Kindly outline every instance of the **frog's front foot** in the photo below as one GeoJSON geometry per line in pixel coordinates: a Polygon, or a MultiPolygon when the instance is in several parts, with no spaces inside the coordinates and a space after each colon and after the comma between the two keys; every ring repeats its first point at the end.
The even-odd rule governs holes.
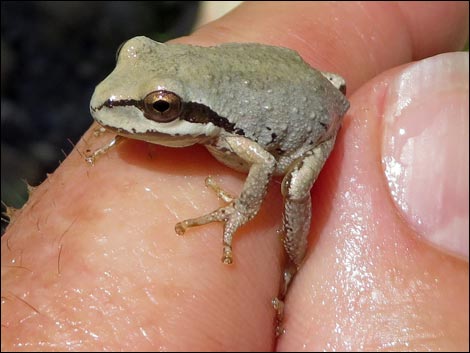
{"type": "Polygon", "coordinates": [[[188,228],[203,225],[214,222],[224,222],[224,230],[223,253],[222,262],[225,264],[232,264],[233,262],[232,243],[233,235],[239,227],[251,218],[236,209],[237,199],[219,187],[211,177],[207,177],[206,180],[206,185],[216,192],[217,196],[229,204],[208,214],[199,217],[178,222],[175,226],[175,230],[178,235],[183,235],[188,228]]]}
{"type": "MultiPolygon", "coordinates": [[[[118,145],[118,144],[125,138],[119,135],[116,135],[108,144],[98,149],[93,152],[87,150],[86,153],[85,161],[89,164],[93,166],[98,158],[106,153],[111,149],[118,145]]],[[[100,136],[97,134],[103,133],[101,128],[94,130],[95,137],[96,136],[100,136]]]]}

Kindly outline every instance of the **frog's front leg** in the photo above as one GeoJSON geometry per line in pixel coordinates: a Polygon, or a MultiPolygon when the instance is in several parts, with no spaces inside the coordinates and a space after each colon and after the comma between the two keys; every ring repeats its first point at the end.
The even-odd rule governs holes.
{"type": "Polygon", "coordinates": [[[233,260],[232,251],[232,242],[233,236],[237,229],[254,217],[257,213],[266,194],[268,184],[274,171],[276,161],[273,156],[252,140],[239,136],[220,137],[217,143],[217,149],[219,153],[216,157],[220,158],[222,154],[234,154],[246,163],[250,165],[249,172],[242,191],[239,197],[230,202],[227,206],[220,208],[206,215],[193,219],[189,219],[178,223],[175,227],[176,232],[181,235],[190,227],[202,225],[212,222],[219,221],[224,222],[223,245],[224,245],[222,261],[226,264],[231,264],[233,260]]]}
{"type": "Polygon", "coordinates": [[[93,166],[98,158],[106,153],[111,149],[117,146],[124,138],[123,136],[117,135],[108,143],[108,144],[96,150],[85,158],[86,162],[93,166]]]}

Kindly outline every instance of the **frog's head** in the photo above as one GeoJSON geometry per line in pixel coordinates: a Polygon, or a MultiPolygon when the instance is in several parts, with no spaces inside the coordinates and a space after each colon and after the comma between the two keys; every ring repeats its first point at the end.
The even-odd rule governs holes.
{"type": "Polygon", "coordinates": [[[99,124],[121,135],[154,143],[174,147],[180,147],[202,142],[219,134],[224,120],[205,105],[185,99],[187,87],[178,77],[178,58],[185,54],[185,46],[166,45],[151,40],[145,37],[135,37],[122,45],[118,51],[116,69],[96,87],[90,103],[90,110],[93,117],[99,124]]]}

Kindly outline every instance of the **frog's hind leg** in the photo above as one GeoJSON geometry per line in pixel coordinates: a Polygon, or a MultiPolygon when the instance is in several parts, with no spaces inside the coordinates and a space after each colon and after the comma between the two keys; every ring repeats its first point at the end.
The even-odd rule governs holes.
{"type": "Polygon", "coordinates": [[[311,218],[311,201],[310,190],[317,178],[334,144],[334,138],[322,143],[313,149],[308,151],[300,158],[293,163],[283,180],[281,189],[284,199],[285,209],[284,207],[282,238],[285,250],[288,256],[281,280],[281,284],[278,298],[273,299],[273,305],[277,311],[278,317],[278,334],[283,333],[280,326],[283,315],[283,302],[289,286],[304,258],[307,249],[311,218]]]}

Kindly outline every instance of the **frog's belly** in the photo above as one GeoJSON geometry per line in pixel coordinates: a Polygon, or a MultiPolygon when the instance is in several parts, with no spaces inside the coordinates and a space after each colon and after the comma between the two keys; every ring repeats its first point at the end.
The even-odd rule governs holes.
{"type": "MultiPolygon", "coordinates": [[[[222,151],[209,145],[205,146],[212,155],[221,163],[237,171],[241,172],[248,173],[251,166],[251,164],[242,159],[237,155],[229,151],[222,151]]],[[[289,168],[292,163],[303,156],[305,152],[311,149],[311,146],[304,146],[303,148],[299,149],[292,154],[279,156],[273,155],[276,159],[276,166],[274,172],[274,176],[280,176],[285,175],[289,168]]]]}
{"type": "Polygon", "coordinates": [[[209,145],[205,146],[212,155],[221,163],[237,171],[241,172],[248,173],[251,165],[234,153],[227,151],[222,151],[216,148],[209,145]]]}

